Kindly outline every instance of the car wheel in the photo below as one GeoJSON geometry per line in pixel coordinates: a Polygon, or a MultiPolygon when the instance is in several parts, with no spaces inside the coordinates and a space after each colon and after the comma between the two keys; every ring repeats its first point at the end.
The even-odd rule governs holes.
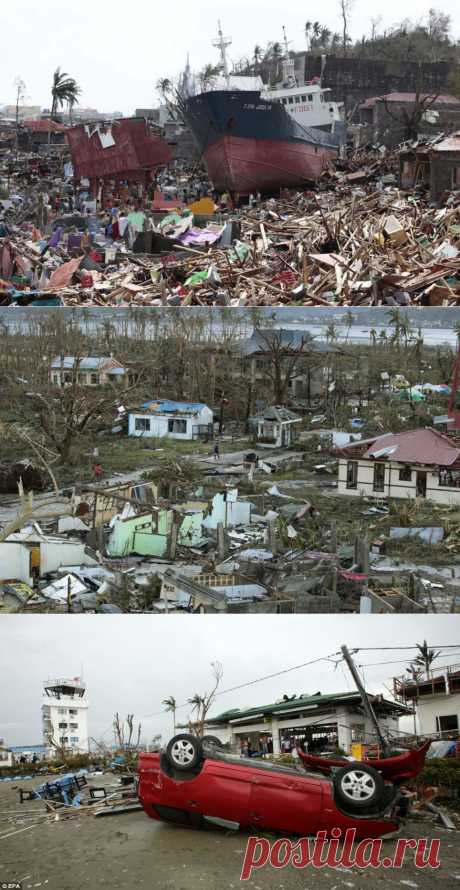
{"type": "Polygon", "coordinates": [[[385,786],[382,777],[374,768],[361,764],[353,766],[349,766],[338,769],[334,776],[334,786],[337,799],[345,806],[361,810],[374,806],[383,800],[385,786]]]}
{"type": "Polygon", "coordinates": [[[178,734],[171,739],[167,746],[166,751],[167,756],[172,766],[177,770],[183,772],[189,771],[195,769],[199,764],[203,758],[203,749],[201,741],[190,734],[178,734]]]}
{"type": "Polygon", "coordinates": [[[217,737],[211,736],[203,736],[202,742],[204,746],[207,746],[220,749],[224,747],[222,743],[217,737]]]}

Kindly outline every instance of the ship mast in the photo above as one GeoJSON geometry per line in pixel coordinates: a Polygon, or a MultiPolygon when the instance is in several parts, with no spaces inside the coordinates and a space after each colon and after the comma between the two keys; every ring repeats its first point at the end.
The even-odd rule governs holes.
{"type": "Polygon", "coordinates": [[[291,85],[296,85],[295,70],[295,64],[294,59],[291,59],[289,53],[289,43],[287,39],[286,30],[285,26],[283,24],[283,35],[284,49],[285,51],[282,66],[282,73],[283,83],[291,85]]]}
{"type": "Polygon", "coordinates": [[[224,37],[222,32],[220,19],[218,22],[218,39],[212,42],[214,46],[220,49],[221,61],[223,72],[226,82],[227,89],[230,89],[230,79],[227,55],[226,51],[228,46],[230,46],[232,42],[231,38],[224,37]]]}

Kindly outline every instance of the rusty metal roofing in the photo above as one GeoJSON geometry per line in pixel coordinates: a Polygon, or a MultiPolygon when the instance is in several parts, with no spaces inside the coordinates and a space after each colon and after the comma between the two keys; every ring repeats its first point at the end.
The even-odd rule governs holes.
{"type": "Polygon", "coordinates": [[[460,152],[460,131],[450,134],[434,145],[432,146],[431,150],[434,152],[460,152]]]}
{"type": "Polygon", "coordinates": [[[50,131],[53,132],[64,132],[67,130],[66,126],[57,122],[46,119],[41,119],[37,120],[24,120],[22,124],[25,128],[34,132],[42,132],[46,133],[50,131]]]}
{"type": "Polygon", "coordinates": [[[374,460],[378,459],[395,461],[400,463],[433,465],[438,466],[453,466],[460,458],[460,450],[450,438],[430,428],[422,428],[396,434],[388,433],[369,441],[356,443],[336,449],[335,453],[345,457],[355,457],[359,456],[365,459],[374,460]]]}
{"type": "Polygon", "coordinates": [[[108,124],[98,123],[76,125],[67,131],[67,138],[70,148],[76,178],[85,177],[124,176],[144,170],[148,170],[168,163],[172,157],[171,150],[163,137],[152,131],[145,118],[122,118],[113,121],[108,124]]]}
{"type": "MultiPolygon", "coordinates": [[[[368,98],[358,106],[362,109],[373,108],[378,101],[409,103],[414,103],[418,95],[414,92],[392,92],[387,94],[368,98]]],[[[452,95],[446,94],[438,94],[419,94],[419,100],[432,99],[436,99],[431,107],[435,107],[439,105],[460,105],[460,99],[452,95]]]]}

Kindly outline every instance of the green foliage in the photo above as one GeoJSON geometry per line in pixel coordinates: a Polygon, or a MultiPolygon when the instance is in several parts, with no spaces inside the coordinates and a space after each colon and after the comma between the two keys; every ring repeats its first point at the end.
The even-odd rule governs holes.
{"type": "Polygon", "coordinates": [[[445,758],[437,760],[429,760],[420,774],[417,779],[417,785],[425,787],[431,785],[438,786],[441,790],[447,790],[456,798],[460,801],[460,759],[456,758],[445,758]]]}

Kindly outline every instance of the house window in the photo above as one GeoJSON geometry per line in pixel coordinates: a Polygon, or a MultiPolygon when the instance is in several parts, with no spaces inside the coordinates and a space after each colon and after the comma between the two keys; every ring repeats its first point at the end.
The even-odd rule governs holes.
{"type": "Polygon", "coordinates": [[[78,729],[78,723],[71,723],[70,726],[71,731],[79,730],[78,729]]]}
{"type": "Polygon", "coordinates": [[[68,737],[62,736],[59,740],[61,744],[67,744],[68,742],[68,737]]]}
{"type": "Polygon", "coordinates": [[[65,722],[60,723],[58,724],[58,728],[60,729],[64,729],[68,728],[68,724],[65,722]]]}
{"type": "Polygon", "coordinates": [[[385,476],[385,463],[375,463],[374,465],[373,486],[373,490],[377,492],[384,492],[385,476]]]}
{"type": "Polygon", "coordinates": [[[169,419],[168,422],[168,432],[171,433],[185,434],[187,430],[187,421],[183,419],[169,419]]]}
{"type": "Polygon", "coordinates": [[[63,378],[65,383],[71,383],[72,381],[72,374],[68,372],[66,372],[65,374],[64,372],[63,378]]]}
{"type": "Polygon", "coordinates": [[[52,378],[53,384],[58,385],[60,382],[60,376],[57,374],[53,374],[52,378]]]}
{"type": "Polygon", "coordinates": [[[458,715],[443,715],[436,717],[436,728],[438,733],[447,733],[451,732],[454,733],[458,732],[459,726],[458,715]]]}
{"type": "Polygon", "coordinates": [[[91,385],[99,385],[100,381],[100,378],[99,374],[94,373],[90,373],[90,381],[91,385]]]}
{"type": "Polygon", "coordinates": [[[439,486],[441,487],[460,488],[460,470],[440,468],[439,473],[439,486]]]}
{"type": "Polygon", "coordinates": [[[78,711],[76,710],[78,709],[69,709],[69,715],[72,716],[77,716],[78,711]]]}
{"type": "Polygon", "coordinates": [[[86,381],[86,374],[83,372],[79,372],[77,376],[78,382],[84,384],[86,381]]]}
{"type": "Polygon", "coordinates": [[[67,709],[65,708],[58,708],[58,714],[63,715],[65,715],[67,713],[67,709]]]}
{"type": "Polygon", "coordinates": [[[79,742],[79,737],[77,736],[74,736],[70,737],[70,741],[73,745],[74,744],[79,742]]]}
{"type": "Polygon", "coordinates": [[[135,420],[135,431],[142,431],[140,432],[150,431],[151,427],[151,422],[150,418],[136,417],[135,420]]]}
{"type": "Polygon", "coordinates": [[[357,489],[358,465],[357,461],[348,461],[347,464],[346,481],[346,485],[347,489],[357,489]]]}
{"type": "Polygon", "coordinates": [[[302,102],[306,102],[307,99],[306,95],[302,95],[301,98],[302,102]]]}
{"type": "Polygon", "coordinates": [[[399,480],[401,481],[410,482],[412,478],[412,471],[410,466],[403,466],[399,471],[399,480]]]}
{"type": "Polygon", "coordinates": [[[353,724],[351,727],[351,742],[363,742],[365,739],[365,724],[353,724]]]}

